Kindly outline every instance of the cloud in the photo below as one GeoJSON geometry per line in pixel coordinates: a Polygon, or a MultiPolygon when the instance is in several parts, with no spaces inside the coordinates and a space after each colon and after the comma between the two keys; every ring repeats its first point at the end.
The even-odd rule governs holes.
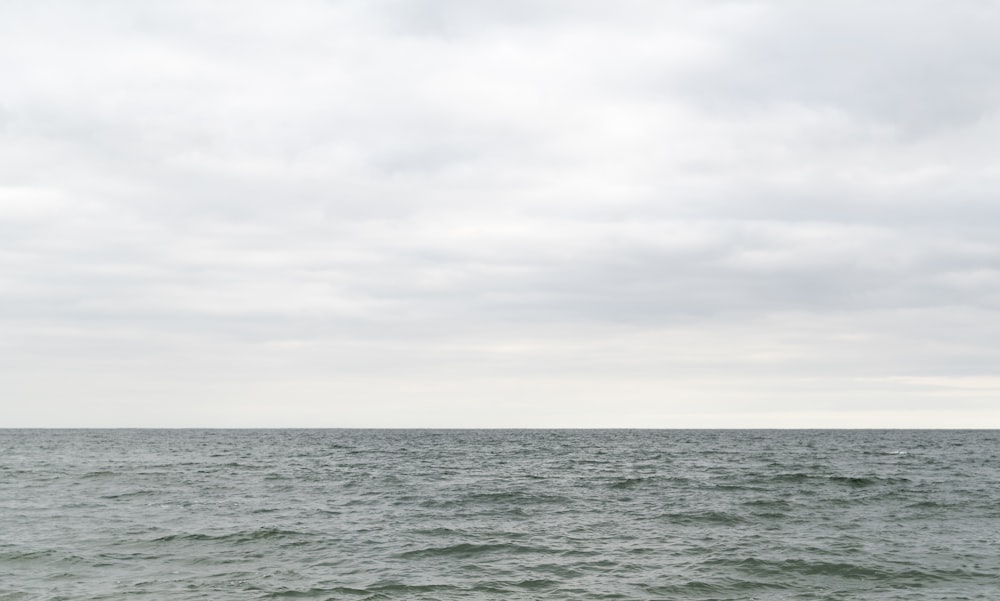
{"type": "Polygon", "coordinates": [[[78,424],[240,424],[241,398],[263,424],[293,406],[281,424],[374,425],[433,425],[499,425],[669,425],[695,401],[726,425],[734,415],[828,415],[827,411],[981,410],[989,396],[956,383],[950,403],[941,401],[940,380],[993,382],[998,348],[991,328],[1000,299],[996,154],[998,88],[988,74],[1000,56],[993,34],[1000,14],[980,2],[927,10],[846,3],[629,3],[324,2],[303,0],[278,9],[268,3],[12,4],[0,10],[0,254],[1,379],[17,391],[16,424],[39,424],[73,404],[106,408],[69,419],[78,424]],[[149,407],[167,401],[177,418],[149,407]]]}
{"type": "Polygon", "coordinates": [[[685,82],[700,101],[719,108],[746,111],[785,103],[839,109],[874,125],[885,124],[904,136],[932,135],[943,129],[969,127],[993,113],[1000,97],[1000,88],[987,76],[1000,58],[1000,53],[989,32],[1000,16],[990,4],[972,2],[941,12],[934,3],[920,2],[909,5],[906,10],[857,2],[840,3],[822,2],[807,6],[762,5],[756,27],[744,29],[729,39],[733,52],[722,54],[713,66],[691,73],[685,82]]]}

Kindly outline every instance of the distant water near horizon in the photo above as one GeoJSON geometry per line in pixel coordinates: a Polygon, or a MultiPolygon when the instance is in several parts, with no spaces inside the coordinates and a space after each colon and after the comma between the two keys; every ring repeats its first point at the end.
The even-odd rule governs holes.
{"type": "Polygon", "coordinates": [[[765,600],[995,600],[1000,598],[1000,431],[809,430],[0,430],[0,601],[328,599],[765,600]]]}

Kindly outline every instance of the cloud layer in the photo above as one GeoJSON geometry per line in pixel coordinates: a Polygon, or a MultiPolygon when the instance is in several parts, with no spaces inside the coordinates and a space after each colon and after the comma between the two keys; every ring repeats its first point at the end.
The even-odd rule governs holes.
{"type": "Polygon", "coordinates": [[[303,2],[9,3],[0,9],[0,377],[8,425],[629,426],[1000,426],[995,404],[1000,382],[1000,202],[998,83],[1000,10],[988,3],[909,3],[905,9],[866,3],[672,2],[303,2]]]}

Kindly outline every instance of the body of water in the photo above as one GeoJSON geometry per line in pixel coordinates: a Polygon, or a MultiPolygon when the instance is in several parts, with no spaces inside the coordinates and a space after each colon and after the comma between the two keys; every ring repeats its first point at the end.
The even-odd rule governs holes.
{"type": "Polygon", "coordinates": [[[0,430],[0,600],[74,600],[420,599],[907,600],[1000,599],[1000,431],[361,430],[0,430]]]}

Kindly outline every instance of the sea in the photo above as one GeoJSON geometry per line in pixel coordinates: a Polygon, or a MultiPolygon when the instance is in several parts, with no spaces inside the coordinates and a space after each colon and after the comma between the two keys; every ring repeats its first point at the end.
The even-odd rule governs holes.
{"type": "Polygon", "coordinates": [[[908,600],[1000,600],[1000,431],[818,430],[177,430],[118,429],[112,430],[0,430],[0,601],[146,600],[153,601],[286,599],[347,600],[908,600]]]}

